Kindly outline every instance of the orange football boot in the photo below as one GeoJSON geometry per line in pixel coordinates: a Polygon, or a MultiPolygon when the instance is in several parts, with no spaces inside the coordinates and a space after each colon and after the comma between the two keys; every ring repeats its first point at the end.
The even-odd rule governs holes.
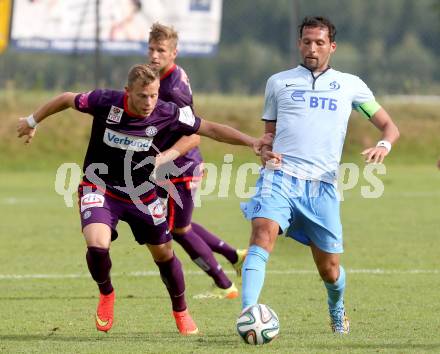
{"type": "Polygon", "coordinates": [[[177,327],[181,335],[194,335],[198,333],[198,329],[197,326],[190,315],[188,309],[185,310],[180,312],[173,311],[173,315],[175,319],[177,327]]]}
{"type": "Polygon", "coordinates": [[[106,332],[110,330],[113,324],[114,312],[115,291],[113,290],[110,294],[106,295],[100,294],[100,297],[95,318],[96,328],[100,331],[106,332]]]}

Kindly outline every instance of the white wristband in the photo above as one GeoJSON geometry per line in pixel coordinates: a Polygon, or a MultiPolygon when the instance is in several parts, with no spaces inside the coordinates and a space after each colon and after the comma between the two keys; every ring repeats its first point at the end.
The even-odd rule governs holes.
{"type": "Polygon", "coordinates": [[[391,151],[391,147],[392,147],[391,143],[385,140],[381,140],[377,143],[376,147],[382,147],[386,148],[389,153],[391,151]]]}
{"type": "Polygon", "coordinates": [[[30,128],[36,128],[37,124],[38,124],[35,120],[33,114],[29,115],[26,119],[26,121],[30,128]]]}

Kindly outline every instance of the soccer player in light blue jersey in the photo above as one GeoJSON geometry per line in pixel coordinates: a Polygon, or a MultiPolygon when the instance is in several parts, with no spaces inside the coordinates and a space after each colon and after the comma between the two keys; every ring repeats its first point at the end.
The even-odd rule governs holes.
{"type": "Polygon", "coordinates": [[[267,163],[257,182],[257,191],[254,197],[242,206],[245,216],[253,221],[248,255],[243,266],[242,309],[257,303],[264,281],[266,264],[279,234],[283,233],[310,247],[313,258],[327,291],[330,319],[333,333],[349,334],[349,323],[344,306],[345,272],[340,263],[340,255],[343,251],[342,230],[336,186],[337,174],[349,117],[353,108],[361,113],[382,132],[382,136],[377,145],[362,152],[367,162],[381,163],[399,136],[399,131],[389,115],[376,101],[371,91],[363,81],[356,76],[334,70],[329,65],[330,58],[336,49],[334,25],[324,17],[306,17],[299,27],[298,46],[303,63],[295,68],[275,74],[267,80],[263,118],[266,133],[274,134],[273,146],[265,145],[262,149],[263,162],[271,161],[271,170],[267,163]]]}

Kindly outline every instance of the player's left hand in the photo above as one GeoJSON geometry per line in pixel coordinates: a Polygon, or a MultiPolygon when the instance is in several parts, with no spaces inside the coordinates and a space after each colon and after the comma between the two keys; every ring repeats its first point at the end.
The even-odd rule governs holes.
{"type": "Polygon", "coordinates": [[[270,145],[271,147],[273,143],[274,135],[271,133],[265,133],[263,136],[256,140],[254,144],[253,145],[253,149],[256,155],[259,156],[261,155],[261,151],[263,146],[266,145],[270,145]]]}
{"type": "Polygon", "coordinates": [[[160,153],[156,155],[154,163],[154,168],[152,172],[151,177],[153,181],[157,181],[157,175],[158,169],[163,165],[170,161],[169,160],[165,154],[161,153],[160,153]]]}
{"type": "Polygon", "coordinates": [[[26,140],[25,141],[26,144],[30,143],[36,132],[36,129],[34,128],[29,127],[26,118],[19,118],[17,126],[18,139],[24,136],[26,136],[26,140]]]}
{"type": "Polygon", "coordinates": [[[369,148],[364,150],[361,154],[365,157],[365,162],[368,163],[382,163],[385,157],[386,156],[387,156],[389,152],[388,151],[385,147],[372,147],[374,148],[369,148]]]}

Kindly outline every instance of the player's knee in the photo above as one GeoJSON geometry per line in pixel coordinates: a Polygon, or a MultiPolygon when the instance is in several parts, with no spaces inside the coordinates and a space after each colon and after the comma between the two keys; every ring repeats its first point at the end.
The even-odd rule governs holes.
{"type": "Polygon", "coordinates": [[[182,235],[186,233],[191,229],[191,225],[188,225],[184,227],[176,227],[171,230],[172,235],[173,234],[182,235]]]}
{"type": "Polygon", "coordinates": [[[83,232],[87,246],[90,247],[95,247],[107,249],[110,248],[111,238],[111,230],[109,226],[104,224],[98,223],[93,223],[84,227],[83,232]]]}
{"type": "Polygon", "coordinates": [[[328,283],[334,283],[338,280],[339,274],[339,265],[338,265],[331,263],[326,263],[328,264],[321,265],[318,269],[318,270],[323,281],[327,282],[328,283]]]}
{"type": "Polygon", "coordinates": [[[160,245],[148,245],[148,247],[151,253],[154,260],[154,261],[159,262],[165,262],[171,259],[174,255],[174,254],[173,250],[171,246],[171,242],[167,242],[167,243],[160,245]]]}
{"type": "Polygon", "coordinates": [[[274,246],[276,238],[276,234],[274,235],[273,236],[273,232],[270,228],[263,226],[265,225],[259,225],[261,226],[254,227],[252,233],[251,240],[251,244],[254,244],[259,246],[263,248],[269,252],[271,252],[274,246]]]}

